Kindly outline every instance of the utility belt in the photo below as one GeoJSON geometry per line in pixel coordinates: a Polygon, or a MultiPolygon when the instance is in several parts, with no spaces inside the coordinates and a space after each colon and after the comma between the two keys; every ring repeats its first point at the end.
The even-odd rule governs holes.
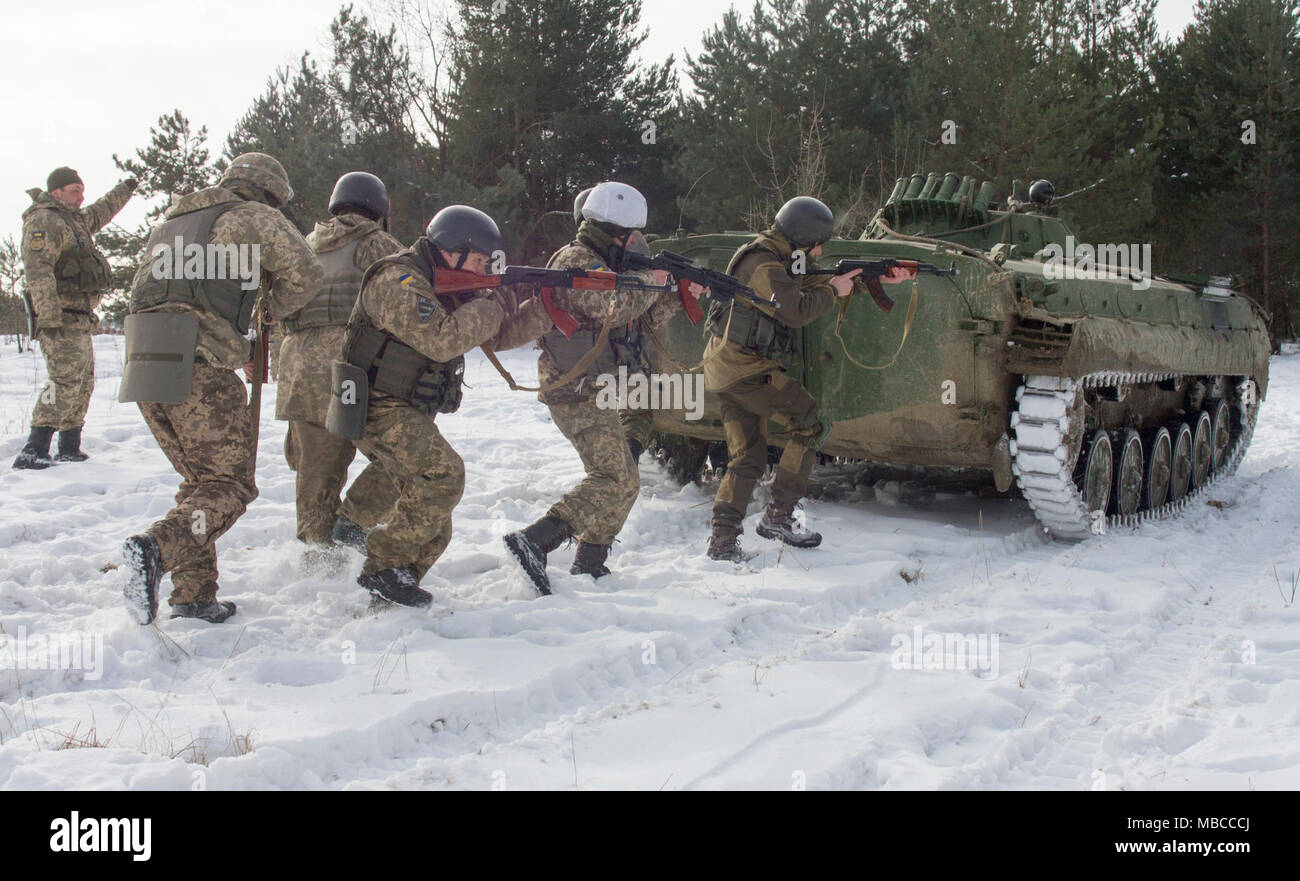
{"type": "Polygon", "coordinates": [[[449,362],[436,362],[388,334],[367,324],[357,323],[350,328],[342,355],[346,362],[364,372],[369,388],[401,399],[428,415],[456,412],[461,404],[464,368],[464,356],[459,356],[449,362]]]}
{"type": "Polygon", "coordinates": [[[706,326],[710,333],[719,338],[736,344],[743,352],[767,359],[775,359],[793,354],[795,349],[795,334],[793,329],[756,309],[741,306],[734,300],[729,307],[716,302],[711,307],[706,326]]]}

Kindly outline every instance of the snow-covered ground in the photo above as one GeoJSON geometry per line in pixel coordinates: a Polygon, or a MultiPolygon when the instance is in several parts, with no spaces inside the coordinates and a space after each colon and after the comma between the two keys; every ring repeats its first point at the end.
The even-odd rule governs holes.
{"type": "MultiPolygon", "coordinates": [[[[142,629],[121,608],[120,543],[169,509],[177,479],[133,406],[116,403],[123,338],[96,338],[98,378],[84,442],[92,461],[35,472],[11,472],[44,371],[40,356],[0,348],[0,786],[6,788],[629,788],[652,789],[788,788],[1300,789],[1300,638],[1292,584],[1299,571],[1300,356],[1277,357],[1253,446],[1238,473],[1177,520],[1072,545],[1044,542],[1024,502],[949,495],[907,504],[883,487],[840,502],[807,502],[807,517],[826,539],[818,551],[783,551],[753,535],[754,506],[745,543],[765,552],[743,573],[704,557],[712,487],[679,489],[646,457],[639,500],[611,558],[614,574],[597,582],[567,575],[571,550],[556,552],[550,571],[557,595],[539,600],[505,559],[501,535],[538,517],[581,475],[578,459],[532,395],[510,392],[481,357],[470,357],[464,408],[438,422],[468,467],[452,545],[423,583],[436,597],[432,610],[367,613],[368,596],[353,583],[362,559],[352,554],[346,571],[323,578],[305,572],[294,534],[293,476],[283,460],[272,385],[264,402],[258,481],[262,495],[219,545],[223,597],[238,602],[239,614],[224,625],[166,620],[142,629]],[[954,655],[953,634],[969,637],[975,656],[954,655]],[[63,645],[65,658],[48,664],[43,645],[63,645]],[[928,650],[947,634],[949,655],[928,650]]],[[[503,359],[514,374],[533,377],[534,354],[522,349],[503,359]]]]}

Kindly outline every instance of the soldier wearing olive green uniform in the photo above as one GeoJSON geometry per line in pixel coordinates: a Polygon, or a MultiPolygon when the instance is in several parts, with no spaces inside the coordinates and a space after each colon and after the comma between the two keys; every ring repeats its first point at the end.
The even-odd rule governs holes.
{"type": "MultiPolygon", "coordinates": [[[[467,206],[448,206],[433,217],[423,237],[398,254],[378,260],[366,271],[347,331],[342,360],[367,375],[369,393],[363,434],[355,444],[400,490],[394,505],[365,539],[366,560],[358,583],[383,599],[406,606],[427,607],[433,596],[417,585],[446,548],[452,535],[452,513],[465,488],[464,462],[438,431],[435,414],[455,412],[460,403],[465,353],[482,344],[501,351],[534,340],[552,325],[537,297],[520,304],[512,291],[449,295],[436,295],[433,283],[440,268],[462,268],[482,275],[488,257],[502,247],[499,230],[488,215],[467,206]]],[[[334,389],[331,407],[339,407],[340,389],[334,389]]]]}
{"type": "Polygon", "coordinates": [[[162,574],[171,572],[173,588],[170,600],[172,617],[194,617],[218,623],[235,612],[234,603],[218,600],[216,540],[230,529],[256,496],[253,423],[244,383],[236,372],[254,357],[247,334],[260,296],[269,322],[297,311],[317,293],[323,278],[322,266],[297,229],[278,209],[293,197],[285,171],[275,159],[259,152],[236,156],[217,185],[174,200],[151,235],[145,252],[162,256],[141,266],[133,282],[127,328],[127,363],[122,385],[122,399],[139,401],[141,413],[162,450],[183,479],[173,509],[144,533],[129,537],[123,547],[131,577],[125,591],[128,608],[143,625],[151,622],[157,614],[158,587],[162,574]],[[230,277],[229,269],[203,265],[200,279],[167,277],[167,250],[179,238],[186,252],[199,245],[211,254],[226,246],[251,256],[255,247],[261,273],[250,279],[230,277]],[[193,373],[178,402],[169,403],[164,393],[141,387],[136,382],[170,357],[180,364],[192,354],[193,373]],[[174,353],[163,333],[150,341],[156,348],[137,353],[146,334],[138,328],[184,322],[197,330],[192,350],[174,353]]]}
{"type": "Polygon", "coordinates": [[[388,198],[382,180],[364,172],[352,172],[340,178],[329,201],[330,220],[317,224],[306,240],[320,259],[325,275],[320,292],[303,308],[278,322],[285,335],[280,354],[281,368],[277,391],[276,418],[290,421],[285,440],[285,458],[296,473],[297,537],[308,544],[324,544],[336,540],[364,548],[364,531],[374,526],[396,501],[397,489],[379,464],[371,463],[350,487],[342,503],[339,497],[357,449],[352,442],[329,432],[325,426],[330,396],[331,366],[343,349],[347,324],[358,295],[365,270],[381,258],[402,251],[402,244],[387,232],[388,198]]]}
{"type": "Polygon", "coordinates": [[[812,197],[795,197],[779,210],[774,228],[760,234],[734,254],[727,271],[772,305],[760,306],[738,298],[726,306],[715,302],[706,325],[711,335],[704,353],[705,388],[719,396],[730,461],[715,498],[708,556],[737,562],[746,558],[738,543],[749,501],[767,462],[767,421],[774,420],[790,432],[771,487],[771,500],[756,530],[759,535],[804,548],[819,546],[821,535],[802,530],[793,519],[794,508],[805,493],[816,450],[831,428],[819,417],[817,401],[785,371],[780,360],[794,352],[795,332],[830,309],[838,297],[848,296],[858,271],[842,276],[791,275],[797,250],[805,261],[820,255],[820,245],[831,237],[835,223],[828,207],[812,197]]]}
{"type": "Polygon", "coordinates": [[[82,461],[89,457],[80,451],[81,434],[94,385],[93,333],[99,324],[93,310],[98,306],[111,277],[111,266],[95,246],[93,236],[123,208],[137,184],[134,179],[123,180],[101,199],[84,208],[80,207],[84,185],[74,169],[58,168],[47,178],[47,191],[29,190],[34,203],[23,213],[22,255],[25,271],[26,295],[34,339],[39,342],[49,376],[32,413],[30,435],[13,468],[44,468],[54,463],[48,455],[53,432],[59,431],[58,461],[82,461]]]}

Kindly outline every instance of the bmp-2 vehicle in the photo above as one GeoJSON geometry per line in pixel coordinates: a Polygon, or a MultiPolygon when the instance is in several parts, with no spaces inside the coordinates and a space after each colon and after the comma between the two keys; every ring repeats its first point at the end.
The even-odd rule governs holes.
{"type": "MultiPolygon", "coordinates": [[[[884,312],[871,298],[855,295],[796,334],[796,353],[785,365],[816,397],[834,426],[821,453],[879,464],[981,470],[1003,492],[1015,482],[1046,530],[1057,539],[1080,539],[1106,528],[1169,516],[1238,464],[1247,448],[1267,384],[1270,347],[1263,308],[1217,281],[1143,274],[1131,246],[1079,246],[1052,206],[1051,184],[1038,180],[1024,199],[1018,181],[1004,208],[993,207],[994,185],[968,177],[929,175],[901,179],[860,240],[828,241],[817,265],[828,268],[843,259],[910,259],[957,270],[956,275],[925,275],[889,289],[903,307],[884,312]]],[[[706,333],[679,314],[649,348],[654,371],[668,373],[699,364],[706,333]]],[[[716,396],[708,394],[703,418],[688,422],[683,410],[658,410],[655,428],[698,453],[694,461],[702,468],[708,443],[724,438],[716,396]]],[[[738,233],[689,235],[652,241],[651,249],[677,252],[720,271],[749,235],[738,233]]],[[[770,425],[771,443],[783,444],[782,428],[770,425]]]]}

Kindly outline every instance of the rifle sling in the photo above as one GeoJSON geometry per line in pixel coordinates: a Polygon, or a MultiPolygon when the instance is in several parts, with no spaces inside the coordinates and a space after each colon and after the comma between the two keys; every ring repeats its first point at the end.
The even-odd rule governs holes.
{"type": "Polygon", "coordinates": [[[517,391],[545,393],[568,384],[585,372],[590,365],[597,359],[607,344],[612,322],[614,304],[611,302],[594,345],[564,374],[557,380],[534,387],[520,386],[499,361],[491,347],[485,343],[480,347],[488,359],[506,381],[510,388],[517,391]]]}
{"type": "Polygon", "coordinates": [[[844,355],[848,361],[860,369],[865,370],[882,370],[893,366],[901,352],[912,327],[917,309],[918,299],[918,285],[914,279],[902,337],[895,352],[887,363],[880,365],[864,365],[853,357],[841,335],[841,327],[845,319],[850,298],[844,298],[841,302],[834,329],[834,336],[839,342],[844,355]]]}
{"type": "Polygon", "coordinates": [[[262,322],[263,318],[263,308],[260,303],[254,314],[257,329],[254,354],[254,368],[252,380],[253,386],[250,394],[249,409],[252,433],[252,447],[251,454],[255,469],[260,430],[260,415],[263,379],[267,364],[267,351],[265,333],[265,326],[262,322]]]}

